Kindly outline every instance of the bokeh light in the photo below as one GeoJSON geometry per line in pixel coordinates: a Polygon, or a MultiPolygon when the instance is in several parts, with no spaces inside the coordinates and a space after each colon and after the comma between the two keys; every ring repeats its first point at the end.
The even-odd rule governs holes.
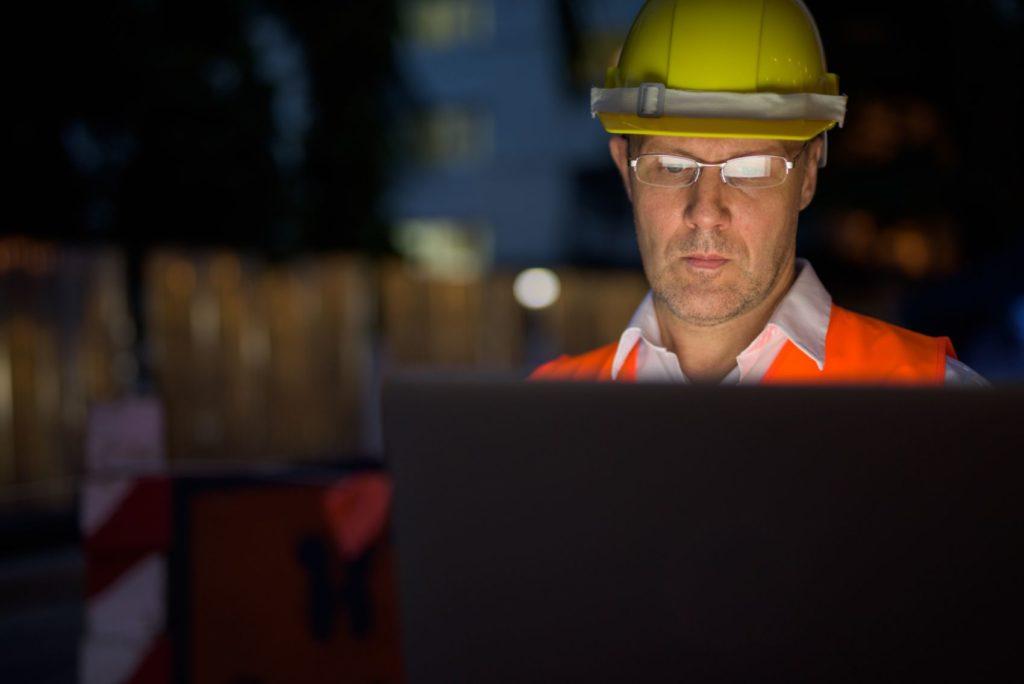
{"type": "Polygon", "coordinates": [[[517,302],[528,309],[539,310],[551,306],[559,297],[561,290],[560,280],[555,272],[545,268],[531,268],[523,271],[516,277],[513,286],[513,291],[517,302]]]}

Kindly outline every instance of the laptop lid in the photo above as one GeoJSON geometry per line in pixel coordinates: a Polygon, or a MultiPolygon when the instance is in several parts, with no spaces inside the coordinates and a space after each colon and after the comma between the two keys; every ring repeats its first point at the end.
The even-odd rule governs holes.
{"type": "Polygon", "coordinates": [[[434,380],[421,377],[396,380],[385,389],[385,449],[396,480],[396,525],[405,665],[411,681],[615,681],[655,678],[740,679],[777,677],[846,679],[992,673],[1017,665],[1024,534],[1024,392],[1018,388],[983,390],[861,389],[533,383],[434,380]]]}

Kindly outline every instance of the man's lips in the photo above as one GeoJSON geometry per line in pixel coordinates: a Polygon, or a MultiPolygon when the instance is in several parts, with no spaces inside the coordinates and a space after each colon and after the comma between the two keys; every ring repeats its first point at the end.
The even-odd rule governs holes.
{"type": "Polygon", "coordinates": [[[719,268],[730,260],[717,254],[701,254],[699,255],[690,255],[683,258],[689,266],[696,268],[713,270],[719,268]]]}

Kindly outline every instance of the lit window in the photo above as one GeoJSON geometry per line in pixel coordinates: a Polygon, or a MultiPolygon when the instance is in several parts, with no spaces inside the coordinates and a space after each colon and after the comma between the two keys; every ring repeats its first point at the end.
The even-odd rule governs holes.
{"type": "Polygon", "coordinates": [[[494,12],[490,0],[409,0],[404,4],[402,13],[404,33],[414,42],[422,46],[434,49],[446,49],[462,44],[482,42],[490,38],[494,28],[494,12]]]}
{"type": "Polygon", "coordinates": [[[393,243],[400,254],[432,278],[458,282],[468,282],[478,279],[487,269],[491,261],[492,243],[490,231],[480,224],[450,219],[408,219],[398,223],[393,232],[393,243]]]}
{"type": "Polygon", "coordinates": [[[419,162],[430,165],[453,165],[483,161],[490,157],[493,149],[494,128],[492,115],[479,110],[450,106],[441,106],[420,114],[413,121],[409,134],[419,162]]]}

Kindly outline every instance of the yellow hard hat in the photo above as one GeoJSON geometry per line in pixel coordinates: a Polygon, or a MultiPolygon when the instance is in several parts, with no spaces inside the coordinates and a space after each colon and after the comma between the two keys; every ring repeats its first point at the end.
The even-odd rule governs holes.
{"type": "Polygon", "coordinates": [[[814,19],[801,0],[648,0],[636,17],[616,65],[608,70],[605,87],[592,89],[591,108],[608,132],[620,134],[807,140],[844,122],[847,98],[838,94],[838,76],[827,72],[821,40],[814,19]]]}

